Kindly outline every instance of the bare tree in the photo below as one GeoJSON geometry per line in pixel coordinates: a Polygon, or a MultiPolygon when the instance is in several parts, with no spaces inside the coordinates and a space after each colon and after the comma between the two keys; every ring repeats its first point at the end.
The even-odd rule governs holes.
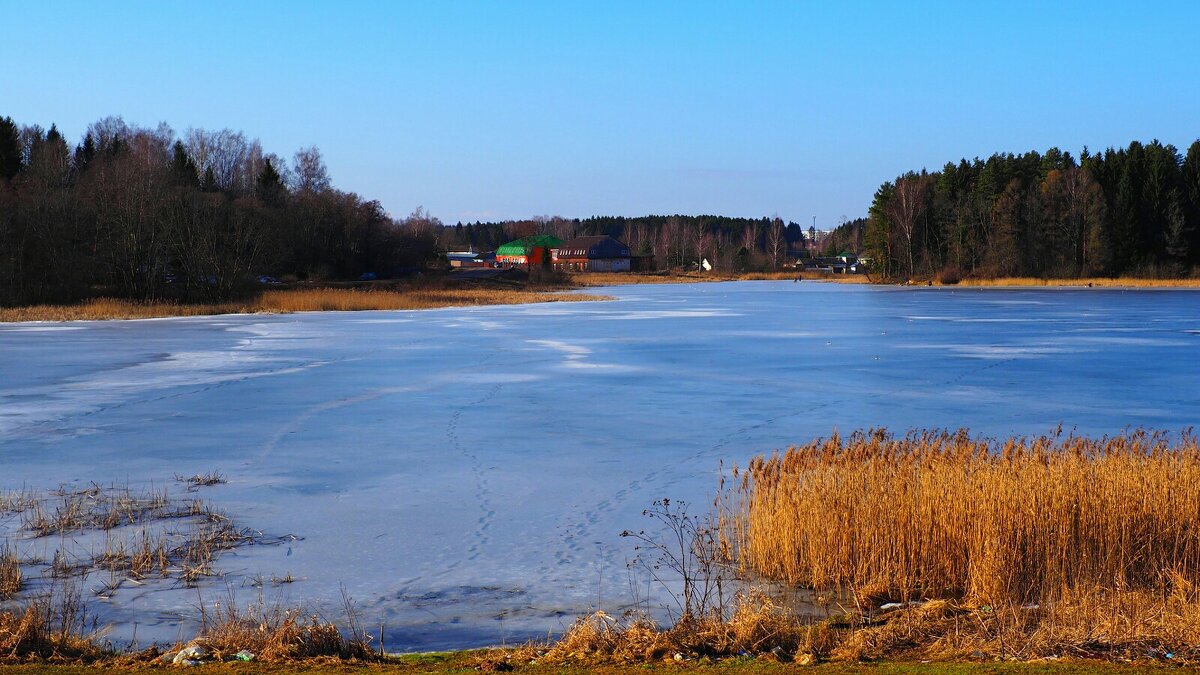
{"type": "Polygon", "coordinates": [[[298,192],[316,194],[328,191],[331,185],[331,181],[320,151],[315,145],[296,151],[293,160],[294,187],[298,192]]]}
{"type": "Polygon", "coordinates": [[[427,210],[419,206],[402,221],[402,225],[412,234],[416,236],[427,236],[438,240],[444,228],[442,221],[436,217],[430,214],[427,210]]]}
{"type": "Polygon", "coordinates": [[[759,233],[757,222],[752,221],[742,228],[742,246],[752,252],[757,249],[759,233]]]}
{"type": "Polygon", "coordinates": [[[684,256],[684,227],[682,221],[673,215],[667,219],[662,231],[663,243],[666,250],[666,267],[670,269],[672,260],[682,265],[684,256]]]}
{"type": "Polygon", "coordinates": [[[894,198],[888,204],[889,218],[896,226],[903,239],[903,244],[907,252],[908,276],[912,277],[914,273],[914,235],[916,226],[924,213],[926,196],[930,183],[928,176],[920,176],[914,173],[909,173],[896,181],[894,198]]]}
{"type": "Polygon", "coordinates": [[[185,135],[184,144],[189,156],[197,166],[201,174],[211,170],[216,183],[215,188],[236,194],[243,195],[252,193],[256,180],[264,165],[264,155],[258,139],[248,140],[243,133],[227,129],[212,131],[190,128],[185,135]]]}
{"type": "Polygon", "coordinates": [[[766,244],[767,248],[767,252],[771,261],[772,269],[779,269],[781,257],[786,251],[786,241],[783,222],[780,218],[775,217],[771,222],[768,228],[766,244]]]}
{"type": "Polygon", "coordinates": [[[560,216],[548,216],[544,215],[535,217],[531,220],[538,224],[538,229],[539,233],[550,235],[563,240],[568,240],[572,238],[574,234],[574,223],[567,219],[560,216]]]}
{"type": "Polygon", "coordinates": [[[89,125],[88,134],[92,135],[96,153],[110,152],[115,144],[128,138],[132,134],[132,130],[120,116],[108,116],[89,125]]]}
{"type": "Polygon", "coordinates": [[[703,262],[708,251],[712,243],[712,233],[704,219],[700,218],[696,218],[692,234],[692,243],[698,271],[703,271],[703,262]]]}

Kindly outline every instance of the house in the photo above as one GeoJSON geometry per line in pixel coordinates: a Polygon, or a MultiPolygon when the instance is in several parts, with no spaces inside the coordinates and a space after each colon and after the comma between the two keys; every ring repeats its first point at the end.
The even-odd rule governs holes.
{"type": "Polygon", "coordinates": [[[496,252],[496,262],[498,266],[506,267],[529,264],[538,265],[549,264],[552,258],[552,251],[563,244],[562,240],[551,235],[534,235],[508,242],[499,247],[496,252]]]}
{"type": "Polygon", "coordinates": [[[554,264],[557,269],[564,270],[618,272],[631,270],[631,251],[627,245],[609,236],[582,236],[565,242],[554,251],[554,264]]]}
{"type": "Polygon", "coordinates": [[[860,269],[857,265],[858,259],[855,255],[847,253],[843,253],[836,256],[814,257],[802,260],[805,270],[813,270],[826,271],[836,273],[859,273],[860,269]]]}
{"type": "Polygon", "coordinates": [[[482,254],[471,251],[465,251],[463,252],[447,252],[447,259],[451,267],[457,268],[483,267],[488,265],[481,256],[482,254]]]}

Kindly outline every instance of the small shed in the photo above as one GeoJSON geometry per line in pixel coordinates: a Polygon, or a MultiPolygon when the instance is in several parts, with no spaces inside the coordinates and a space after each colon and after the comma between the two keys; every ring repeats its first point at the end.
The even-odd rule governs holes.
{"type": "Polygon", "coordinates": [[[577,237],[564,243],[554,251],[554,264],[557,269],[583,271],[606,271],[610,272],[631,271],[631,252],[628,246],[612,237],[602,235],[577,237]]]}
{"type": "Polygon", "coordinates": [[[528,264],[549,264],[552,258],[552,251],[563,244],[562,240],[551,235],[534,235],[505,243],[496,250],[496,262],[502,266],[508,266],[528,264]]]}

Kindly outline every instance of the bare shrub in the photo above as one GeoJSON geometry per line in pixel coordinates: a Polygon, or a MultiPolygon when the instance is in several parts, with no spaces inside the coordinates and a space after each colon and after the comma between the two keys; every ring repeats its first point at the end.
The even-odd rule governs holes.
{"type": "Polygon", "coordinates": [[[372,649],[372,638],[361,630],[351,601],[343,594],[348,622],[346,635],[334,624],[316,615],[299,609],[268,606],[260,601],[241,609],[230,593],[226,601],[202,608],[201,632],[196,641],[212,651],[217,660],[234,655],[241,650],[249,650],[263,661],[287,661],[325,657],[366,661],[377,660],[378,656],[372,649]]]}
{"type": "Polygon", "coordinates": [[[71,583],[52,585],[52,587],[31,599],[21,610],[0,612],[0,654],[15,658],[34,658],[64,660],[94,660],[106,654],[106,650],[97,645],[95,630],[87,632],[87,617],[78,586],[71,583]]]}
{"type": "Polygon", "coordinates": [[[938,273],[937,280],[939,284],[946,285],[956,285],[961,282],[962,278],[961,270],[956,265],[947,265],[938,273]]]}
{"type": "Polygon", "coordinates": [[[20,591],[23,583],[22,571],[16,550],[6,541],[0,549],[0,600],[7,600],[20,591]]]}

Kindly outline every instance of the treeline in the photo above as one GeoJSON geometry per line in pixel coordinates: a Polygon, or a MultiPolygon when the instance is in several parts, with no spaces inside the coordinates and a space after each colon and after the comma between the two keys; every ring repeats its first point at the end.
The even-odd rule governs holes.
{"type": "Polygon", "coordinates": [[[180,138],[165,124],[148,129],[127,124],[119,117],[108,117],[90,125],[80,142],[72,146],[56,127],[20,126],[10,118],[0,118],[0,305],[74,301],[98,293],[139,299],[166,298],[193,300],[231,297],[250,290],[259,275],[305,279],[355,278],[367,271],[385,275],[418,269],[437,255],[435,241],[442,224],[420,210],[402,222],[391,219],[378,202],[334,189],[319,151],[313,147],[296,152],[290,163],[263,150],[259,142],[234,131],[190,129],[180,138]]]}
{"type": "Polygon", "coordinates": [[[967,275],[991,277],[1172,276],[1188,275],[1200,261],[1200,141],[1194,142],[1183,156],[1175,147],[1155,141],[1092,154],[1085,148],[1078,159],[1056,148],[1043,153],[996,154],[987,159],[949,163],[939,172],[910,172],[882,185],[874,197],[864,235],[864,249],[879,271],[888,277],[940,276],[948,280],[967,275]]]}
{"type": "Polygon", "coordinates": [[[859,254],[865,249],[865,236],[868,219],[864,218],[857,218],[852,220],[846,220],[833,230],[817,238],[818,249],[823,256],[832,256],[844,253],[859,254]]]}
{"type": "Polygon", "coordinates": [[[464,250],[489,251],[508,241],[533,234],[550,234],[566,241],[577,236],[608,235],[626,243],[637,256],[653,256],[656,267],[663,269],[693,266],[705,258],[717,269],[724,271],[749,271],[775,269],[806,254],[806,236],[800,225],[777,217],[739,218],[716,216],[651,215],[640,217],[599,216],[581,219],[544,216],[525,220],[467,224],[460,223],[446,228],[442,240],[446,250],[464,250]]]}

